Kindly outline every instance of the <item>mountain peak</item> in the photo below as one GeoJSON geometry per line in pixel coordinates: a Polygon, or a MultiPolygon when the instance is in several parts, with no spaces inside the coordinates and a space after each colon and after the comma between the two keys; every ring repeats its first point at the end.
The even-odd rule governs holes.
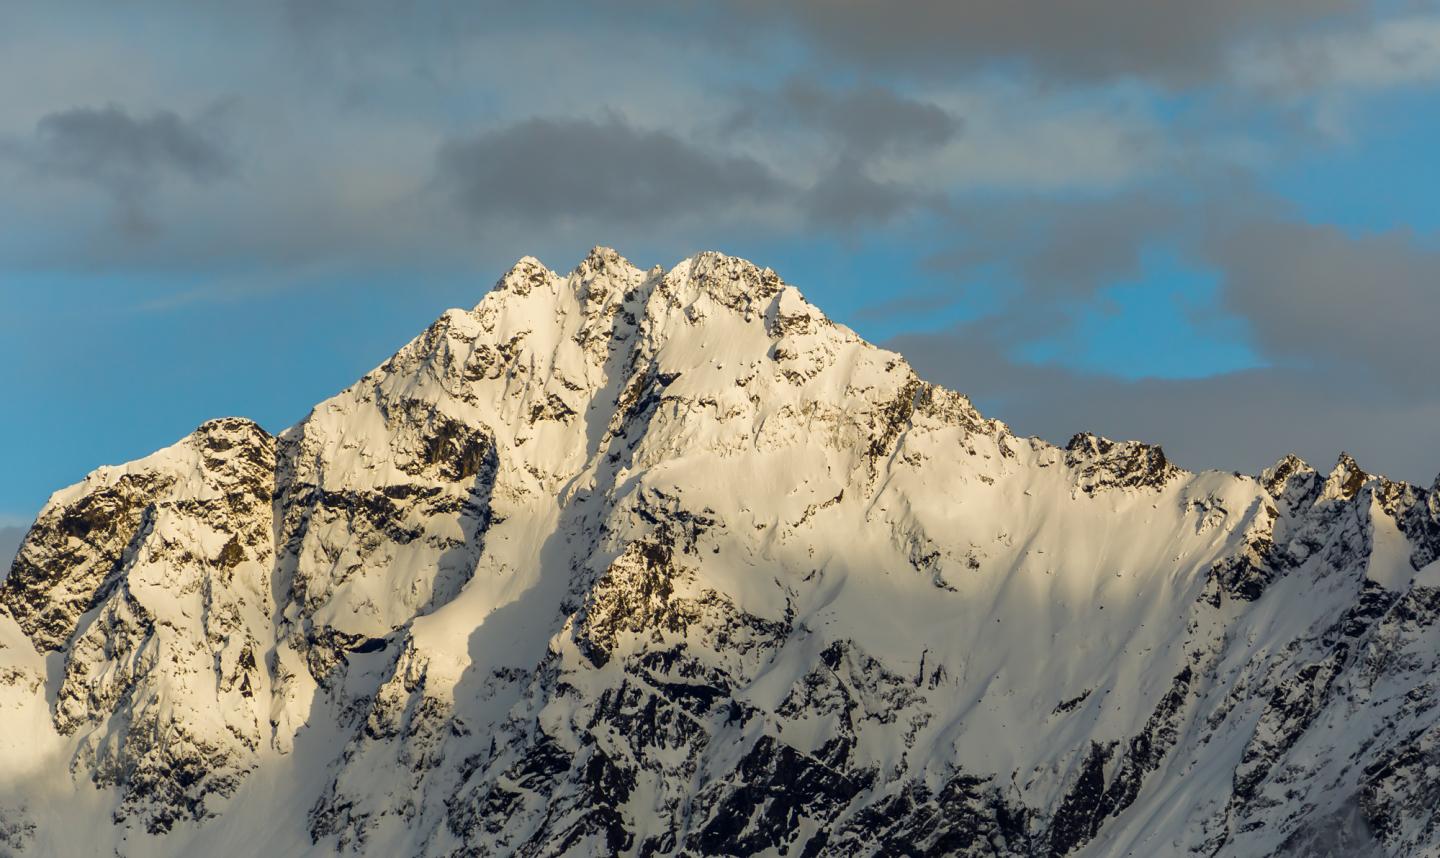
{"type": "Polygon", "coordinates": [[[238,446],[265,446],[273,443],[273,438],[266,430],[253,420],[240,417],[227,417],[208,420],[200,425],[191,435],[194,442],[213,452],[222,452],[238,446]]]}
{"type": "Polygon", "coordinates": [[[519,259],[495,284],[494,291],[509,292],[519,295],[528,295],[532,289],[554,279],[556,275],[535,257],[527,255],[519,259]]]}
{"type": "Polygon", "coordinates": [[[1362,469],[1350,454],[1343,452],[1339,456],[1336,464],[1326,479],[1322,497],[1338,497],[1348,499],[1354,497],[1371,477],[1362,469]]]}
{"type": "Polygon", "coordinates": [[[1307,463],[1294,453],[1286,453],[1272,467],[1263,470],[1259,478],[1261,484],[1269,494],[1277,498],[1291,491],[1293,486],[1299,482],[1312,484],[1317,472],[1307,463]]]}
{"type": "Polygon", "coordinates": [[[757,309],[759,303],[772,299],[786,286],[772,269],[762,268],[747,260],[714,251],[705,251],[684,259],[671,268],[665,275],[665,282],[675,289],[690,289],[706,295],[723,305],[736,309],[757,309]]]}
{"type": "Polygon", "coordinates": [[[596,245],[588,252],[586,256],[577,267],[575,271],[588,270],[596,271],[611,267],[617,267],[632,271],[639,269],[612,247],[596,245]]]}
{"type": "Polygon", "coordinates": [[[1087,492],[1110,487],[1159,489],[1184,472],[1169,462],[1161,447],[1136,441],[1116,441],[1090,433],[1076,433],[1065,446],[1066,462],[1080,471],[1082,489],[1087,492]]]}
{"type": "Polygon", "coordinates": [[[632,295],[636,289],[648,283],[651,288],[658,289],[672,301],[686,306],[702,295],[722,306],[752,314],[763,311],[762,305],[780,293],[786,286],[772,269],[760,267],[747,260],[715,251],[703,251],[682,259],[667,269],[657,265],[647,271],[639,268],[612,248],[597,245],[565,276],[561,276],[533,256],[522,257],[496,283],[492,292],[527,297],[536,288],[557,288],[565,282],[582,298],[592,303],[603,303],[611,298],[632,295]]]}

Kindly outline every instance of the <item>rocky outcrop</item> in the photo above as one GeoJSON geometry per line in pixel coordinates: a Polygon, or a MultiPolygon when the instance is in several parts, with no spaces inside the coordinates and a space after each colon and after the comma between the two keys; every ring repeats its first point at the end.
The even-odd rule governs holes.
{"type": "Polygon", "coordinates": [[[1082,433],[1073,436],[1066,446],[1066,463],[1076,470],[1080,488],[1090,494],[1110,488],[1145,488],[1160,489],[1170,480],[1180,474],[1180,470],[1170,463],[1160,447],[1133,441],[1116,442],[1096,435],[1082,433]]]}

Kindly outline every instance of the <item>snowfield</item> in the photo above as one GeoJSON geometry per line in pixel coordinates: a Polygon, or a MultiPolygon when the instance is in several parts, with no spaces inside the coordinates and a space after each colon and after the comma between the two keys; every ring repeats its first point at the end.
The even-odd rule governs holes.
{"type": "Polygon", "coordinates": [[[275,438],[245,419],[212,420],[172,447],[55,493],[27,535],[0,595],[0,854],[158,856],[954,855],[975,856],[1436,856],[1440,845],[1440,484],[1427,490],[1368,474],[1346,456],[1327,474],[1289,456],[1258,477],[1178,470],[1157,447],[1078,434],[1064,449],[1019,436],[824,315],[770,270],[712,252],[648,272],[599,247],[568,276],[523,258],[472,311],[451,310],[388,361],[275,438]]]}

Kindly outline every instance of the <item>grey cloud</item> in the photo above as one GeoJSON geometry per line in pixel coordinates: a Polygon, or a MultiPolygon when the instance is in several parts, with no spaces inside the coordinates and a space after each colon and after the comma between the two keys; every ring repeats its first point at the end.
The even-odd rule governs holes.
{"type": "Polygon", "coordinates": [[[849,230],[866,223],[883,223],[920,204],[938,204],[942,195],[873,176],[873,163],[882,156],[902,157],[944,145],[960,133],[962,121],[934,103],[904,97],[889,89],[871,85],[845,90],[827,88],[807,80],[793,79],[773,91],[746,90],[740,97],[744,104],[724,123],[726,137],[742,134],[761,138],[794,129],[817,134],[832,163],[822,169],[800,200],[810,222],[819,226],[849,230]]]}
{"type": "Polygon", "coordinates": [[[1212,231],[1203,248],[1204,257],[1224,274],[1224,306],[1253,323],[1262,349],[1278,357],[1304,360],[1327,366],[1350,363],[1370,367],[1376,376],[1370,383],[1381,382],[1414,391],[1440,392],[1440,247],[1407,231],[1353,236],[1336,227],[1281,220],[1237,220],[1212,231]]]}
{"type": "Polygon", "coordinates": [[[1161,444],[1174,461],[1190,469],[1214,468],[1256,473],[1287,452],[1296,452],[1323,470],[1344,449],[1371,471],[1428,485],[1440,469],[1440,447],[1436,447],[1434,427],[1440,422],[1440,397],[1416,397],[1392,387],[1360,383],[1351,374],[1296,368],[1267,368],[1197,379],[1129,381],[1072,371],[1060,366],[1024,364],[1006,356],[1005,339],[991,331],[984,322],[936,333],[903,335],[885,344],[903,353],[923,377],[968,394],[989,415],[1006,421],[1018,432],[1062,443],[1074,432],[1086,431],[1161,444]]]}
{"type": "Polygon", "coordinates": [[[777,32],[795,35],[824,58],[871,70],[951,74],[995,64],[1030,67],[1049,78],[1083,82],[1134,76],[1176,87],[1213,80],[1228,74],[1242,47],[1273,61],[1295,53],[1295,41],[1363,31],[1377,18],[1374,0],[976,0],[911,0],[885,4],[870,0],[697,0],[687,3],[623,0],[598,7],[565,0],[542,0],[527,4],[450,0],[421,4],[400,0],[286,0],[284,18],[310,51],[343,54],[345,63],[362,63],[376,53],[425,46],[410,63],[418,74],[434,74],[433,64],[459,51],[460,43],[480,32],[533,31],[561,20],[596,33],[660,33],[675,39],[700,39],[755,58],[775,47],[777,32]]]}
{"type": "Polygon", "coordinates": [[[1358,16],[1370,11],[1369,0],[1209,0],[1197,2],[1150,0],[1089,0],[1080,3],[1049,0],[915,0],[903,3],[876,3],[869,0],[749,0],[739,5],[753,19],[782,20],[795,26],[827,55],[875,66],[915,71],[950,70],[996,62],[1023,62],[1050,76],[1090,80],[1119,76],[1146,77],[1177,86],[1219,73],[1234,43],[1266,37],[1277,37],[1328,26],[1347,15],[1358,16]]]}
{"type": "Polygon", "coordinates": [[[46,115],[38,124],[36,133],[44,145],[44,165],[58,172],[104,180],[124,180],[132,176],[174,171],[197,181],[208,181],[226,175],[230,169],[229,160],[213,140],[196,126],[170,111],[159,111],[146,118],[137,119],[112,104],[102,109],[78,108],[46,115]]]}
{"type": "Polygon", "coordinates": [[[121,215],[136,226],[144,219],[139,205],[158,183],[174,175],[202,185],[232,174],[233,162],[217,139],[208,116],[189,121],[166,109],[138,118],[116,105],[99,108],[75,108],[49,114],[38,121],[33,142],[14,149],[38,173],[90,183],[108,193],[121,208],[121,215]]]}
{"type": "Polygon", "coordinates": [[[733,129],[745,129],[768,125],[802,125],[825,133],[837,141],[843,156],[857,159],[887,152],[901,152],[942,145],[955,137],[961,129],[961,121],[936,104],[904,97],[889,89],[873,86],[866,86],[844,91],[828,89],[809,81],[796,79],[790,81],[774,92],[746,91],[742,97],[746,104],[729,122],[733,129]]]}
{"type": "Polygon", "coordinates": [[[1170,202],[1152,194],[1127,194],[1090,207],[1061,206],[1056,212],[1036,253],[1021,256],[1019,265],[1025,279],[1037,288],[1050,292],[1080,291],[1088,293],[1140,273],[1142,252],[1147,244],[1179,226],[1189,213],[1170,202]]]}
{"type": "Polygon", "coordinates": [[[986,268],[1001,268],[1010,273],[1030,298],[1085,299],[1104,287],[1139,274],[1144,250],[1153,242],[1183,234],[1198,218],[1197,212],[1157,191],[1125,193],[1101,198],[1042,198],[955,204],[950,213],[955,245],[924,260],[928,270],[948,272],[960,280],[986,268]]]}
{"type": "Polygon", "coordinates": [[[888,221],[913,206],[929,199],[928,195],[892,182],[876,180],[869,175],[863,165],[850,159],[845,159],[822,175],[805,195],[805,203],[810,219],[818,225],[846,229],[853,228],[862,224],[888,221]]]}
{"type": "Polygon", "coordinates": [[[534,118],[444,144],[438,153],[436,183],[468,214],[481,221],[497,218],[518,219],[536,223],[583,220],[653,223],[680,216],[771,202],[786,188],[768,168],[750,157],[709,152],[667,131],[640,129],[613,115],[602,120],[534,118]]]}

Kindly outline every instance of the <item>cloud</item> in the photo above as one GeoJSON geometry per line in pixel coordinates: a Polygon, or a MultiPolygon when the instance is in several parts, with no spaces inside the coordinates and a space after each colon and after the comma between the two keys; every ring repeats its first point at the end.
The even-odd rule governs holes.
{"type": "MultiPolygon", "coordinates": [[[[762,209],[791,230],[811,226],[848,230],[863,224],[889,220],[918,205],[939,202],[936,193],[872,175],[863,159],[848,153],[890,148],[900,137],[933,136],[937,143],[943,138],[940,121],[918,120],[888,138],[854,127],[840,132],[845,153],[810,177],[782,180],[777,169],[732,145],[728,151],[704,147],[670,131],[639,128],[614,113],[598,120],[533,118],[446,143],[440,148],[433,185],[479,223],[520,222],[554,225],[624,224],[634,227],[695,218],[711,228],[752,217],[762,209]]],[[[886,99],[871,91],[861,99],[872,106],[886,99]]],[[[843,105],[849,96],[834,96],[827,105],[843,105]]],[[[833,117],[822,122],[827,131],[842,120],[833,117]]],[[[895,110],[898,100],[880,111],[895,110]]]]}
{"type": "Polygon", "coordinates": [[[1352,114],[1366,96],[1440,84],[1440,16],[1433,14],[1412,14],[1370,21],[1343,30],[1301,34],[1265,45],[1250,45],[1235,56],[1232,73],[1235,91],[1255,93],[1290,112],[1304,123],[1305,130],[1319,133],[1323,141],[1353,143],[1358,134],[1352,114]]]}
{"type": "Polygon", "coordinates": [[[886,169],[949,144],[961,133],[962,120],[934,103],[903,96],[891,89],[872,85],[843,89],[825,87],[807,79],[792,79],[772,90],[744,89],[739,96],[742,103],[722,124],[721,136],[731,143],[749,143],[794,164],[786,173],[809,175],[809,185],[795,198],[808,224],[850,232],[863,225],[883,223],[921,204],[937,204],[944,196],[939,189],[874,173],[877,167],[886,169]]]}
{"type": "Polygon", "coordinates": [[[1154,0],[1089,0],[1080,3],[1049,0],[916,0],[904,3],[875,3],[868,0],[748,0],[740,5],[755,28],[755,18],[789,23],[825,56],[884,69],[946,72],[1019,62],[1051,78],[1086,82],[1118,77],[1145,78],[1176,87],[1220,75],[1235,44],[1307,31],[1370,10],[1369,0],[1207,0],[1203,2],[1158,2],[1154,0]]]}
{"type": "MultiPolygon", "coordinates": [[[[356,4],[309,0],[211,19],[179,9],[164,18],[188,46],[183,52],[162,50],[152,34],[128,31],[118,13],[98,29],[93,50],[55,19],[37,13],[0,56],[13,81],[48,56],[32,46],[58,42],[88,61],[44,76],[40,86],[9,86],[38,115],[52,105],[117,103],[67,118],[119,128],[135,145],[72,147],[104,156],[48,158],[67,187],[26,176],[3,206],[20,228],[0,236],[0,253],[13,266],[253,270],[273,267],[468,262],[480,242],[497,255],[533,238],[538,223],[569,241],[633,246],[654,236],[656,224],[687,249],[729,241],[738,232],[791,236],[892,226],[958,190],[994,193],[1109,190],[1156,174],[1177,159],[1164,119],[1143,99],[1073,97],[1027,82],[965,79],[926,89],[901,80],[795,77],[795,54],[752,43],[738,63],[729,42],[706,31],[703,15],[657,14],[641,0],[561,18],[536,10],[497,13],[492,4],[444,3],[418,11],[384,0],[356,4]],[[222,123],[193,107],[230,91],[237,94],[222,123]],[[97,188],[109,194],[125,233],[90,203],[97,188]],[[215,55],[202,69],[182,61],[196,52],[215,55]],[[175,109],[152,115],[135,106],[159,103],[175,109]],[[588,69],[589,74],[554,76],[560,66],[588,69]],[[133,233],[157,222],[165,225],[135,242],[133,233]]],[[[51,142],[109,139],[72,128],[56,114],[51,142]]]]}
{"type": "Polygon", "coordinates": [[[1414,15],[1371,22],[1345,31],[1307,34],[1267,46],[1263,51],[1254,47],[1244,52],[1236,62],[1236,75],[1242,83],[1282,94],[1333,94],[1336,89],[1350,91],[1385,89],[1440,81],[1440,16],[1414,15]]]}
{"type": "Polygon", "coordinates": [[[966,84],[945,86],[932,93],[937,104],[964,122],[963,131],[944,146],[915,151],[905,158],[882,158],[884,173],[888,178],[931,187],[938,185],[964,192],[1034,194],[1076,191],[1088,193],[1110,192],[1205,165],[1243,161],[1250,155],[1214,126],[1181,135],[1164,119],[1163,110],[1150,96],[1123,89],[1082,95],[1021,80],[967,79],[966,84]]]}
{"type": "Polygon", "coordinates": [[[930,194],[892,182],[872,178],[860,162],[850,159],[843,159],[819,178],[807,191],[804,200],[809,217],[817,225],[851,230],[861,224],[886,222],[925,200],[938,201],[935,194],[930,194]]]}
{"type": "Polygon", "coordinates": [[[1172,238],[1197,216],[1175,197],[1155,190],[1142,190],[1095,197],[1040,197],[957,205],[950,215],[955,229],[953,246],[924,260],[927,270],[947,272],[960,280],[988,268],[1005,269],[1031,298],[1083,300],[1115,282],[1131,279],[1140,274],[1143,252],[1155,242],[1172,238]]]}
{"type": "Polygon", "coordinates": [[[476,221],[519,220],[540,224],[580,220],[655,223],[702,212],[713,213],[769,203],[784,193],[785,185],[764,165],[750,157],[712,152],[667,131],[638,129],[616,115],[597,120],[569,118],[532,118],[443,144],[438,154],[435,184],[476,221]]]}
{"type": "Polygon", "coordinates": [[[175,176],[203,185],[231,175],[235,165],[217,139],[209,116],[189,121],[166,109],[138,118],[114,104],[101,108],[75,108],[45,115],[37,124],[33,141],[14,150],[38,173],[87,183],[103,190],[115,200],[127,225],[140,227],[144,222],[141,204],[160,182],[175,176]]]}
{"type": "Polygon", "coordinates": [[[161,111],[142,119],[134,118],[120,108],[112,105],[101,109],[78,108],[46,115],[38,124],[37,132],[46,151],[44,164],[54,171],[89,177],[127,176],[171,170],[203,183],[229,173],[228,159],[207,134],[170,111],[161,111]]]}
{"type": "Polygon", "coordinates": [[[803,79],[792,79],[774,92],[747,91],[742,94],[744,105],[729,121],[732,130],[754,129],[758,127],[799,126],[824,133],[837,143],[843,157],[857,159],[885,153],[900,153],[939,146],[951,141],[961,131],[961,121],[936,104],[902,96],[890,89],[872,85],[846,90],[833,90],[803,79]]]}
{"type": "MultiPolygon", "coordinates": [[[[881,224],[916,208],[942,209],[953,195],[983,193],[985,217],[1012,205],[995,194],[1021,192],[1027,206],[1039,193],[1060,191],[1113,192],[1184,164],[1191,167],[1229,156],[1206,139],[1173,140],[1146,99],[1121,96],[1080,100],[1027,83],[973,80],[917,95],[871,84],[845,88],[793,77],[772,90],[743,89],[737,94],[741,105],[719,124],[719,137],[725,144],[758,154],[777,172],[809,187],[802,205],[813,225],[846,229],[881,224]]],[[[995,237],[1007,238],[1004,230],[992,229],[995,237]]]]}
{"type": "Polygon", "coordinates": [[[1333,226],[1274,219],[1236,219],[1212,229],[1202,248],[1203,257],[1224,275],[1223,303],[1229,310],[1253,323],[1261,346],[1272,356],[1302,360],[1326,367],[1350,365],[1364,367],[1382,382],[1410,391],[1440,394],[1440,282],[1440,246],[1406,231],[1353,235],[1333,226]]]}

